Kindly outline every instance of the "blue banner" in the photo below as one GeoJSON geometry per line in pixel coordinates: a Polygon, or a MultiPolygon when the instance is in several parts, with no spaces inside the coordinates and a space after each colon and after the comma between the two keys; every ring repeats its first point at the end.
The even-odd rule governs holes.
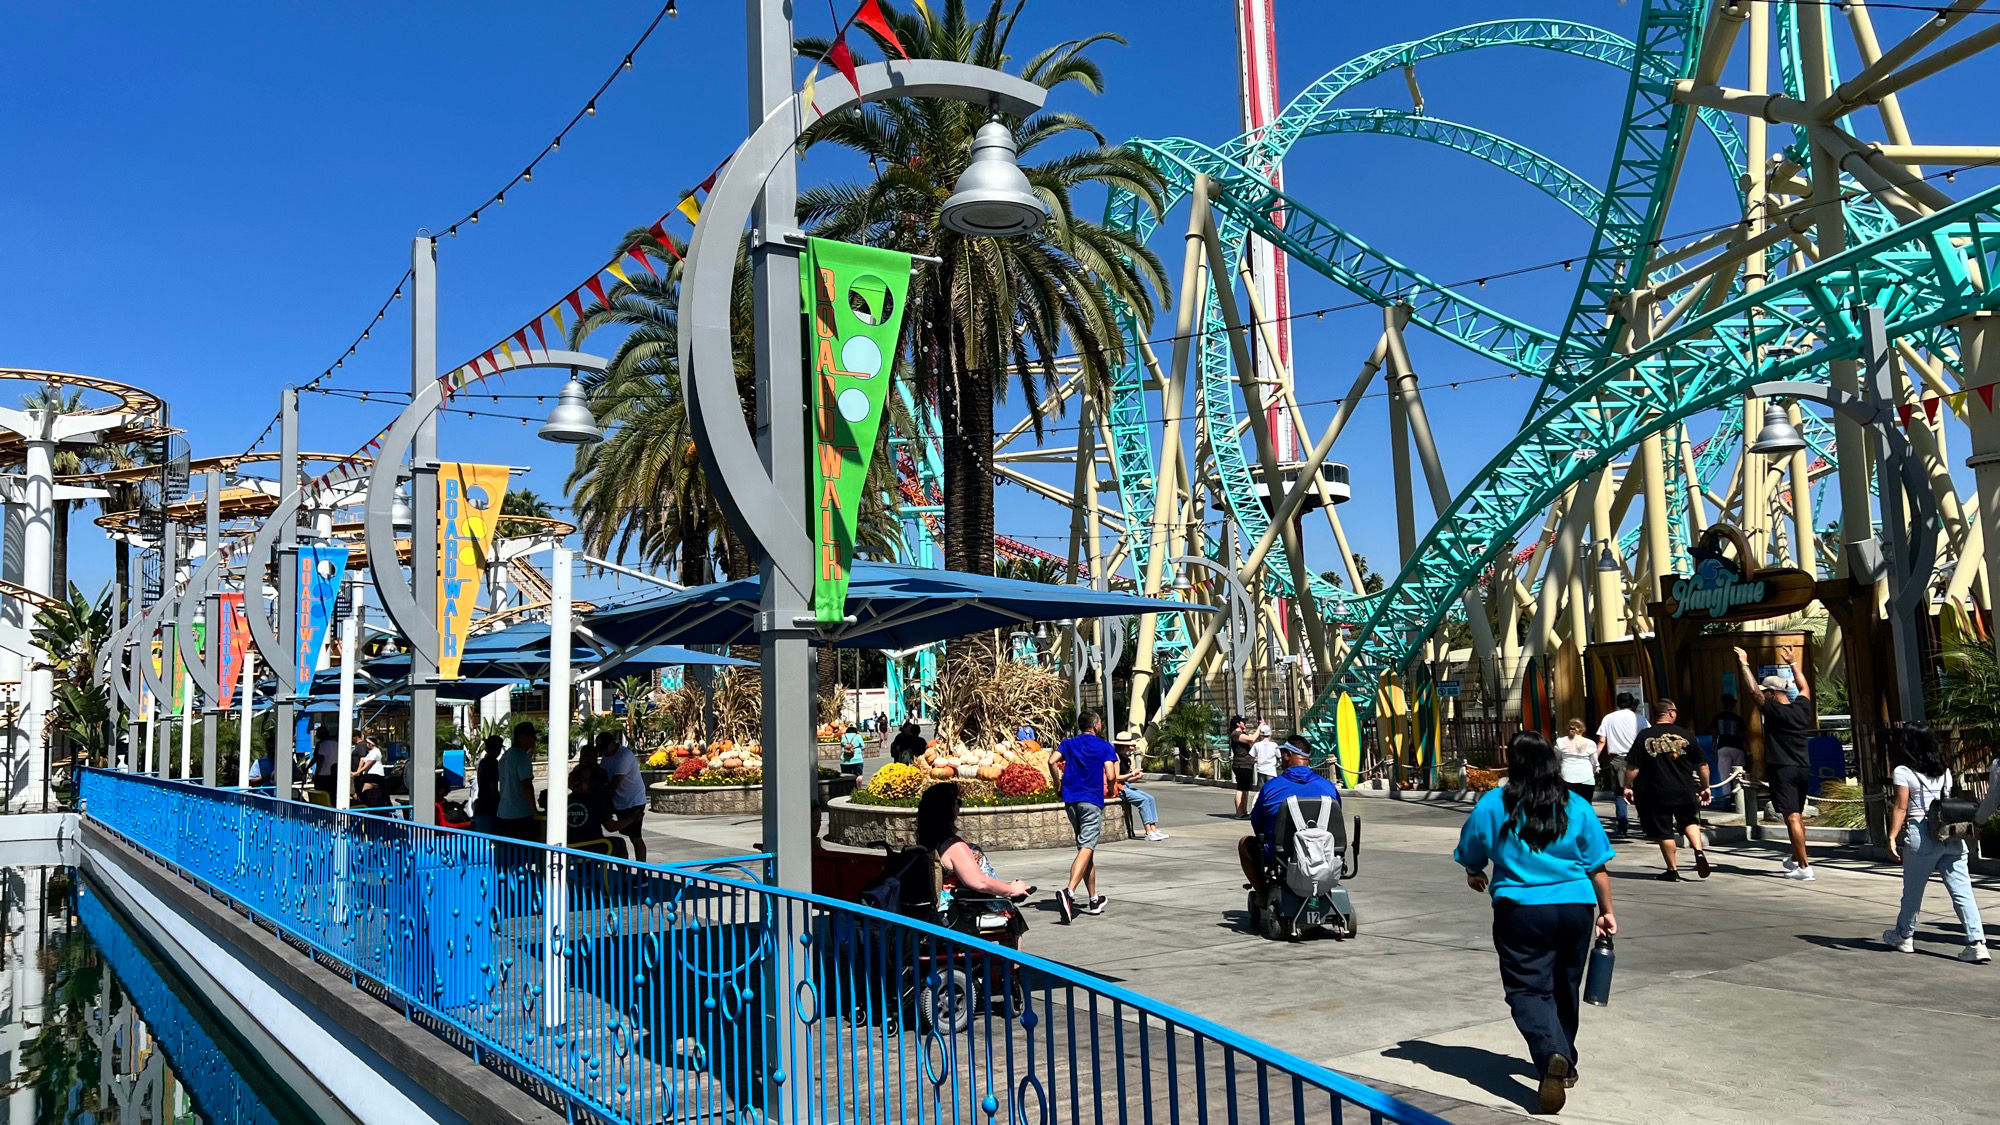
{"type": "Polygon", "coordinates": [[[297,555],[296,579],[298,584],[297,627],[298,648],[294,656],[297,695],[305,696],[308,692],[334,616],[334,609],[345,572],[349,549],[343,545],[314,545],[300,548],[297,555]]]}

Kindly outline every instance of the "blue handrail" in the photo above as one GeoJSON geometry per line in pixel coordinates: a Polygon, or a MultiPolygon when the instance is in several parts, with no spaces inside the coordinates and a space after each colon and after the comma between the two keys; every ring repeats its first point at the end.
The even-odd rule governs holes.
{"type": "Polygon", "coordinates": [[[81,782],[86,816],[260,918],[513,1077],[578,1111],[613,1122],[724,1120],[1017,1123],[1057,1120],[1160,1122],[1333,1121],[1437,1123],[1442,1120],[1324,1067],[1078,970],[922,919],[768,885],[754,877],[764,855],[660,866],[132,774],[89,770],[81,782]]]}

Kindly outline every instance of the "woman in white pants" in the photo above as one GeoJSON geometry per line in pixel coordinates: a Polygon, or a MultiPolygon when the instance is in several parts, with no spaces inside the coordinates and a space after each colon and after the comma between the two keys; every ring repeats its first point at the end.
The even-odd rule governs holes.
{"type": "Polygon", "coordinates": [[[1884,933],[1883,940],[1892,950],[1913,953],[1915,924],[1932,873],[1940,875],[1963,927],[1966,942],[1957,959],[1978,965],[1991,961],[1984,939],[1982,920],[1969,880],[1967,843],[1962,839],[1938,840],[1925,822],[1931,805],[1951,791],[1952,778],[1930,731],[1907,728],[1891,732],[1889,740],[1892,759],[1897,761],[1893,776],[1895,796],[1890,818],[1889,853],[1903,864],[1904,887],[1896,926],[1884,933]]]}

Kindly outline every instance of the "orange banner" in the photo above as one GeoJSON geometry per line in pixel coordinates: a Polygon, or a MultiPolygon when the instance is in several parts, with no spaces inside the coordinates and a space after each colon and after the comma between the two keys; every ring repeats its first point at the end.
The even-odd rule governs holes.
{"type": "Polygon", "coordinates": [[[438,467],[438,535],[439,679],[458,679],[463,647],[477,608],[478,594],[505,497],[510,471],[506,466],[445,462],[438,467]]]}

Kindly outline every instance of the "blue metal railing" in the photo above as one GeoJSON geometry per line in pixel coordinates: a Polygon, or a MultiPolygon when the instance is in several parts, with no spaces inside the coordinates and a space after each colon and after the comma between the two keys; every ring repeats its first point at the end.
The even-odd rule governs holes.
{"type": "Polygon", "coordinates": [[[910,918],[763,884],[743,863],[657,866],[131,774],[91,770],[82,781],[86,816],[349,972],[488,1062],[584,1114],[616,1122],[759,1121],[1018,1123],[1068,1121],[1158,1123],[1293,1121],[1441,1123],[1437,1117],[1241,1034],[1056,963],[910,918]]]}

